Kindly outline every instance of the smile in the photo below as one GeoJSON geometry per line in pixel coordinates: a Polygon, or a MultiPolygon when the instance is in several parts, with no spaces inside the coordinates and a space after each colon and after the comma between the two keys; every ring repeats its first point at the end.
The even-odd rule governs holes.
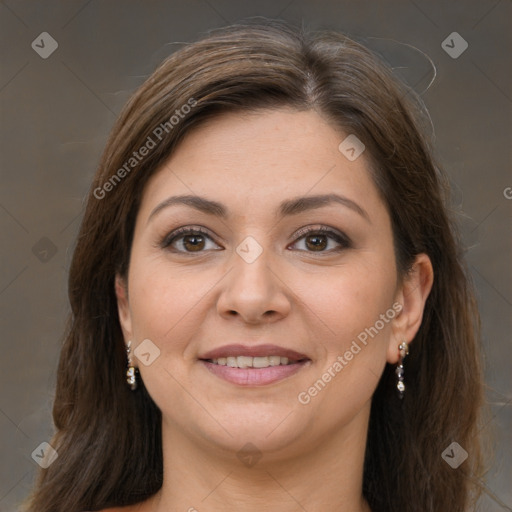
{"type": "Polygon", "coordinates": [[[227,366],[233,368],[252,368],[256,369],[289,365],[297,363],[298,361],[291,360],[287,357],[283,357],[276,355],[272,355],[270,356],[255,357],[245,356],[234,356],[224,357],[208,360],[210,363],[222,366],[227,366]]]}
{"type": "Polygon", "coordinates": [[[245,387],[255,387],[268,385],[277,383],[295,374],[305,367],[311,364],[311,359],[291,360],[285,357],[275,356],[260,356],[256,357],[242,356],[231,356],[229,357],[199,361],[210,373],[219,378],[232,384],[245,387]]]}
{"type": "Polygon", "coordinates": [[[312,363],[311,359],[303,353],[298,352],[289,348],[271,344],[258,345],[232,344],[213,349],[199,357],[199,362],[212,374],[227,382],[241,386],[262,386],[276,383],[293,375],[306,366],[312,363]]]}

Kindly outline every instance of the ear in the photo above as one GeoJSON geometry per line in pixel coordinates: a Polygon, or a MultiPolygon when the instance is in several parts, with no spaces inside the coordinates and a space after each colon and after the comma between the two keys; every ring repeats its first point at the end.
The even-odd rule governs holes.
{"type": "Polygon", "coordinates": [[[402,305],[402,309],[393,320],[393,334],[390,338],[387,354],[387,361],[393,364],[397,363],[399,358],[399,345],[404,341],[410,343],[414,338],[419,329],[422,321],[425,304],[432,287],[433,281],[433,268],[430,259],[427,255],[422,253],[416,256],[415,260],[410,270],[405,276],[401,285],[396,294],[395,301],[402,305]]]}
{"type": "Polygon", "coordinates": [[[126,345],[132,338],[132,330],[131,311],[129,305],[127,283],[120,275],[116,274],[115,281],[115,291],[117,299],[118,313],[120,323],[126,345]]]}

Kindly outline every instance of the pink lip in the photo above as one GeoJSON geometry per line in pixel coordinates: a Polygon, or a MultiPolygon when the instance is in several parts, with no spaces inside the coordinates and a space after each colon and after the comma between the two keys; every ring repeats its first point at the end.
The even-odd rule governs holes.
{"type": "MultiPolygon", "coordinates": [[[[294,374],[311,361],[307,360],[291,364],[262,368],[235,368],[227,366],[214,364],[208,361],[202,360],[201,362],[213,374],[231,383],[243,386],[261,386],[271,384],[286,378],[294,374]]],[[[270,354],[274,356],[279,354],[270,354]]],[[[247,355],[245,354],[237,354],[240,355],[247,355]]]]}
{"type": "Polygon", "coordinates": [[[289,360],[298,361],[309,359],[306,355],[299,353],[295,351],[274,345],[267,344],[267,345],[248,346],[239,344],[231,344],[211,350],[198,358],[202,360],[209,360],[232,356],[244,356],[255,357],[274,356],[287,357],[289,360]]]}

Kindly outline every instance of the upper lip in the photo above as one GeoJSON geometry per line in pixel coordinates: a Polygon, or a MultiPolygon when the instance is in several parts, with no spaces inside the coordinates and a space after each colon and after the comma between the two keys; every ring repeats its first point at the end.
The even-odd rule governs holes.
{"type": "Polygon", "coordinates": [[[270,344],[256,345],[249,346],[240,344],[230,344],[214,349],[203,354],[198,358],[203,360],[210,359],[215,359],[232,356],[245,356],[254,357],[275,356],[286,357],[291,360],[297,361],[299,360],[310,359],[305,355],[293,350],[270,344]]]}

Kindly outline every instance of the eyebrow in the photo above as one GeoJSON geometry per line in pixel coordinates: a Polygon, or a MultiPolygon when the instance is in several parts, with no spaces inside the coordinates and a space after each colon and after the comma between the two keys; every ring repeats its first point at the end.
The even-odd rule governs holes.
{"type": "MultiPolygon", "coordinates": [[[[335,203],[341,204],[357,213],[370,223],[371,223],[368,213],[362,207],[352,200],[342,195],[332,193],[327,194],[308,196],[303,196],[283,201],[279,206],[279,216],[281,217],[299,214],[311,210],[320,208],[335,203]]],[[[228,209],[221,203],[202,197],[194,195],[182,195],[169,197],[157,205],[148,217],[148,223],[159,212],[168,207],[178,205],[184,205],[195,209],[201,212],[221,218],[226,219],[229,215],[228,209]]]]}

